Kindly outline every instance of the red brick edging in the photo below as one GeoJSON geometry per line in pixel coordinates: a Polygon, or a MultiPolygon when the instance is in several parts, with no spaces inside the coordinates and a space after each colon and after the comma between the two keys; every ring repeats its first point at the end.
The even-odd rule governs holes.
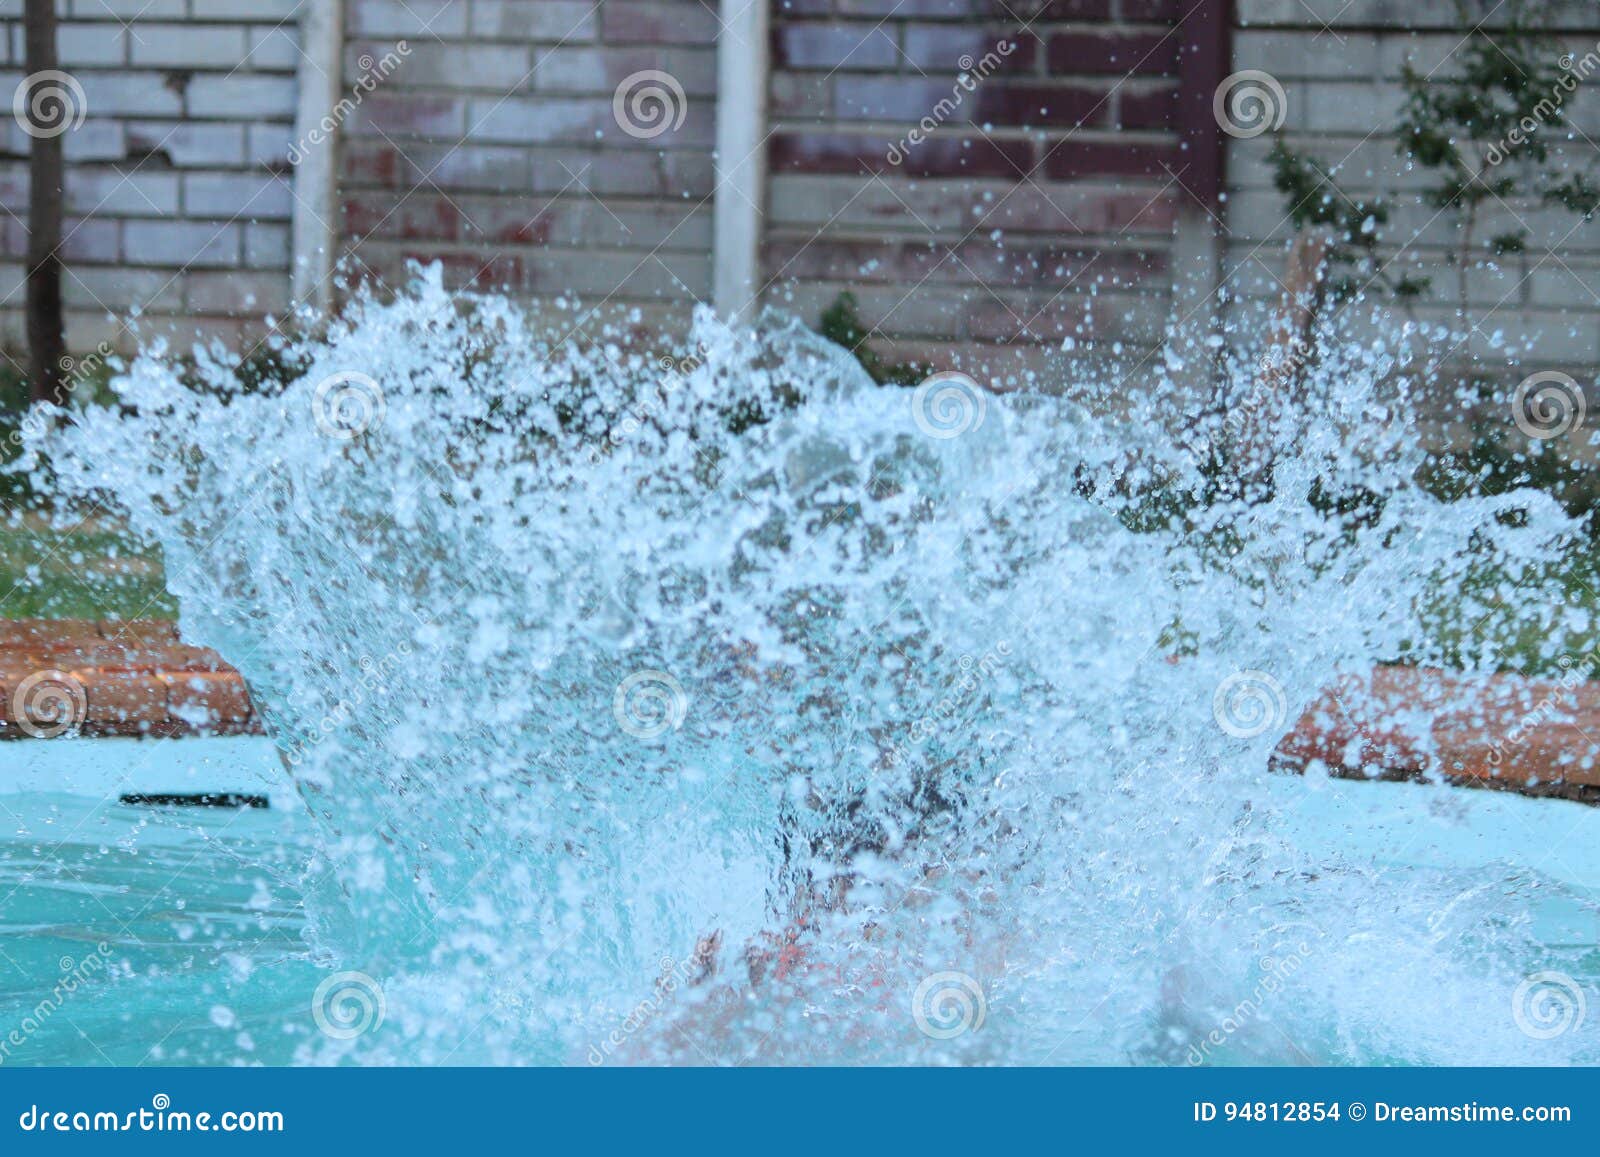
{"type": "Polygon", "coordinates": [[[1532,679],[1513,675],[1463,676],[1432,668],[1378,667],[1364,684],[1326,691],[1284,738],[1275,752],[1273,764],[1281,770],[1300,771],[1311,761],[1320,761],[1340,778],[1418,779],[1433,775],[1456,784],[1600,803],[1600,683],[1569,676],[1560,680],[1532,679]],[[1405,718],[1412,731],[1429,736],[1436,754],[1426,756],[1416,734],[1407,734],[1396,725],[1405,718]]]}
{"type": "Polygon", "coordinates": [[[257,734],[263,732],[241,676],[214,651],[182,643],[174,622],[159,620],[0,620],[0,738],[48,738],[58,734],[155,736],[257,734]]]}

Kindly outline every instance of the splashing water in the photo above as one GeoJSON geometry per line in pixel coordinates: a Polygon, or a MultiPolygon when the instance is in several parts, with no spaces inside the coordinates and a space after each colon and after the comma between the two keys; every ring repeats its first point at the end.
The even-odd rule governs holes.
{"type": "MultiPolygon", "coordinates": [[[[948,375],[914,391],[874,386],[845,352],[790,324],[738,331],[698,317],[688,357],[658,361],[613,345],[552,347],[504,300],[449,295],[433,270],[393,303],[359,300],[325,334],[282,351],[296,372],[285,386],[241,394],[220,352],[183,371],[157,347],[114,380],[124,411],[89,410],[45,439],[60,497],[114,496],[137,531],[161,543],[188,637],[218,648],[243,671],[323,836],[305,885],[316,957],[383,982],[389,1032],[304,1046],[302,1059],[417,1062],[787,1061],[1022,1062],[1350,1061],[1491,1062],[1594,1058],[1591,1033],[1537,1042],[1513,1022],[1506,999],[1544,950],[1502,901],[1528,881],[1452,878],[1301,851],[1279,824],[1311,776],[1266,799],[1268,754],[1287,725],[1335,677],[1400,657],[1429,662],[1436,595],[1484,572],[1525,591],[1574,529],[1551,501],[1534,493],[1442,503],[1412,481],[1422,457],[1407,406],[1419,334],[1363,343],[1324,332],[1296,396],[1253,408],[1250,439],[1270,448],[1270,483],[1219,486],[1211,448],[1237,436],[1240,411],[1201,412],[1192,383],[1210,373],[1209,358],[1174,344],[1131,418],[1110,419],[1043,392],[1000,397],[948,375]]],[[[1515,612],[1549,637],[1589,627],[1571,608],[1524,597],[1515,612]]],[[[1454,605],[1465,616],[1502,593],[1487,589],[1454,605]]]]}

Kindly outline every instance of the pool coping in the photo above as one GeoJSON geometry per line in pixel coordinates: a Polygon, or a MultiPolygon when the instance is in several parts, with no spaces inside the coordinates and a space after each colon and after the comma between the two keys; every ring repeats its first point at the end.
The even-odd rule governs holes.
{"type": "MultiPolygon", "coordinates": [[[[1322,767],[1336,777],[1390,780],[1441,779],[1461,785],[1600,803],[1600,683],[1565,674],[1561,679],[1535,679],[1509,675],[1472,676],[1419,667],[1378,666],[1367,675],[1337,681],[1285,733],[1270,758],[1274,770],[1294,773],[1322,767]]],[[[0,620],[0,739],[51,738],[56,735],[173,737],[266,734],[242,676],[215,651],[183,643],[176,623],[165,620],[0,620]],[[30,703],[43,706],[43,715],[29,718],[30,703]]]]}
{"type": "Polygon", "coordinates": [[[214,650],[183,643],[175,622],[155,619],[127,620],[0,620],[0,739],[48,739],[59,735],[175,737],[197,735],[260,735],[265,733],[242,676],[214,650]]]}

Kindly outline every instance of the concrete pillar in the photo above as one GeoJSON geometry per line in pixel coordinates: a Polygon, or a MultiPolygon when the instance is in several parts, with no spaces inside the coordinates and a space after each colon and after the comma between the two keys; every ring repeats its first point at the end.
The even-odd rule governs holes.
{"type": "Polygon", "coordinates": [[[344,0],[308,0],[302,17],[295,146],[294,201],[292,225],[291,283],[293,301],[325,311],[332,305],[332,276],[337,243],[338,199],[337,194],[338,134],[324,132],[325,118],[331,118],[341,94],[344,21],[344,0]]]}
{"type": "Polygon", "coordinates": [[[767,93],[769,71],[768,0],[720,0],[720,16],[723,27],[718,37],[718,91],[716,141],[716,185],[714,201],[713,278],[714,305],[720,315],[748,321],[754,314],[759,290],[759,258],[763,230],[766,177],[767,93]]]}

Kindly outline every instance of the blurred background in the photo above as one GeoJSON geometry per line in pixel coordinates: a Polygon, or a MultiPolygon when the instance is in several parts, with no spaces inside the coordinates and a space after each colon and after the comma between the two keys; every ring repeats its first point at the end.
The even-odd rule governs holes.
{"type": "MultiPolygon", "coordinates": [[[[1222,361],[1240,334],[1262,336],[1254,311],[1298,293],[1354,331],[1403,319],[1434,327],[1431,420],[1441,454],[1496,486],[1532,480],[1589,509],[1589,431],[1529,442],[1511,391],[1540,372],[1580,405],[1600,359],[1600,237],[1590,225],[1600,122],[1600,7],[1550,0],[428,0],[0,0],[0,86],[14,96],[0,145],[0,401],[13,428],[29,396],[94,399],[112,356],[166,334],[180,353],[202,339],[239,364],[243,386],[271,370],[267,334],[313,324],[358,287],[400,288],[413,262],[439,263],[447,284],[535,302],[553,337],[650,342],[685,332],[695,305],[748,317],[767,305],[792,312],[854,352],[881,381],[915,382],[932,370],[959,369],[996,388],[1086,391],[1098,405],[1135,406],[1168,334],[1209,343],[1222,361]],[[1326,265],[1294,258],[1309,237],[1326,265]]],[[[1225,377],[1191,362],[1180,373],[1225,377]]]]}

